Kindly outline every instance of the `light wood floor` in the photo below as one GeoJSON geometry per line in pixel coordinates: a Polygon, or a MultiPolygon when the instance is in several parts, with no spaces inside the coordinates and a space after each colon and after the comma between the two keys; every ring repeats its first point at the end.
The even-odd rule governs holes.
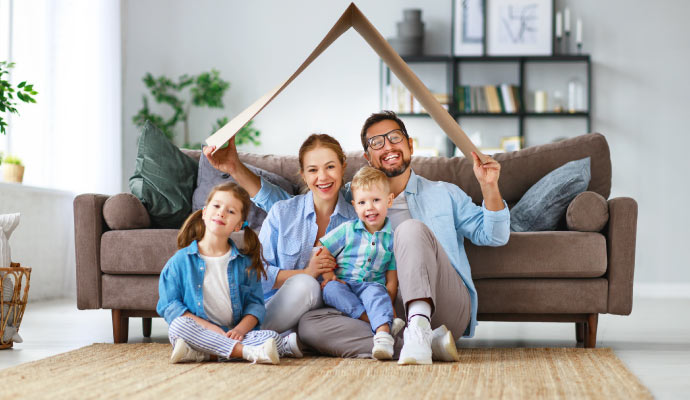
{"type": "MultiPolygon", "coordinates": [[[[597,347],[611,347],[617,355],[640,380],[660,399],[689,398],[690,390],[690,299],[664,299],[636,298],[631,316],[600,315],[597,347]]],[[[29,303],[20,330],[25,343],[15,344],[13,349],[0,351],[0,369],[43,358],[82,347],[97,342],[112,342],[111,317],[108,310],[77,310],[75,300],[64,299],[52,301],[29,303]]],[[[480,322],[475,338],[461,340],[462,347],[575,347],[575,324],[545,323],[518,323],[480,322]]],[[[143,337],[140,322],[135,319],[130,322],[129,342],[167,342],[167,326],[161,318],[154,319],[151,340],[143,337]]]]}

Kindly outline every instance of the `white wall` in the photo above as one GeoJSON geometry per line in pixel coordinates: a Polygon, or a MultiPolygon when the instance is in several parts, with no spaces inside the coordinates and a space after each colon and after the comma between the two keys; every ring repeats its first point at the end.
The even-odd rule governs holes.
{"type": "MultiPolygon", "coordinates": [[[[690,107],[690,83],[685,74],[690,62],[687,43],[690,27],[685,21],[690,12],[690,2],[667,0],[652,2],[613,0],[603,2],[591,0],[569,1],[558,0],[557,8],[569,5],[573,15],[584,18],[584,53],[591,53],[593,64],[593,130],[605,133],[611,148],[613,171],[612,196],[631,196],[639,202],[636,282],[690,282],[690,272],[683,248],[690,238],[686,231],[690,213],[683,203],[690,193],[685,174],[690,164],[683,156],[687,130],[683,116],[690,107]]],[[[197,2],[150,0],[123,2],[123,129],[123,189],[134,168],[137,132],[130,120],[139,108],[144,87],[140,80],[146,72],[175,76],[217,68],[232,85],[226,100],[226,113],[232,117],[290,75],[315,46],[350,3],[344,0],[261,1],[257,2],[206,0],[197,2]]],[[[358,132],[367,115],[379,109],[379,62],[377,56],[353,30],[337,41],[256,118],[255,124],[262,132],[262,146],[251,150],[259,153],[296,154],[299,145],[309,132],[322,131],[336,136],[347,150],[359,149],[358,132]]],[[[426,25],[426,51],[430,54],[449,53],[451,1],[384,1],[359,2],[358,6],[385,37],[395,36],[395,23],[401,20],[403,8],[421,7],[426,25]]],[[[442,134],[429,119],[410,119],[408,129],[419,137],[422,144],[435,145],[442,134]]],[[[207,123],[221,113],[196,111],[192,120],[193,138],[200,141],[210,133],[207,123]]],[[[569,136],[586,132],[583,122],[566,123],[569,136]]],[[[550,135],[527,137],[531,145],[561,135],[561,131],[550,135]]],[[[536,123],[541,131],[563,129],[561,124],[536,123]]],[[[506,123],[491,119],[498,131],[506,123]]]]}

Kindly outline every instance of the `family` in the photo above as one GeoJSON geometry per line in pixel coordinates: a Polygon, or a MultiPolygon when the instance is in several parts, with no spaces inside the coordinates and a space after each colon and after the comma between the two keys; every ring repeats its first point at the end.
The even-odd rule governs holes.
{"type": "Polygon", "coordinates": [[[398,364],[430,364],[435,361],[459,361],[455,339],[473,336],[477,321],[477,296],[463,242],[466,238],[476,245],[501,246],[508,242],[510,215],[498,188],[500,164],[491,159],[482,164],[473,152],[474,172],[482,190],[483,204],[479,207],[456,185],[418,177],[410,167],[413,145],[403,122],[393,111],[371,114],[361,129],[361,142],[368,165],[359,170],[351,182],[343,183],[347,158],[337,140],[325,134],[310,135],[299,149],[300,174],[310,191],[294,197],[249,170],[239,159],[233,138],[226,148],[205,147],[203,153],[214,167],[231,175],[236,182],[217,185],[210,193],[204,208],[190,215],[178,234],[178,250],[161,272],[157,310],[169,325],[169,337],[173,347],[171,362],[240,359],[261,363],[278,364],[280,357],[302,357],[303,349],[338,357],[373,357],[379,360],[398,359],[398,364]],[[268,212],[258,237],[251,229],[244,229],[244,244],[239,248],[228,236],[244,228],[251,201],[268,212]]]}

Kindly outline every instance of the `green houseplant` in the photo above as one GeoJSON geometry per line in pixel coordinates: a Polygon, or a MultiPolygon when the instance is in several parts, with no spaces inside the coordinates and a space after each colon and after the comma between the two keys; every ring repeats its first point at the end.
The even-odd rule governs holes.
{"type": "Polygon", "coordinates": [[[4,61],[0,61],[0,134],[6,134],[6,128],[7,124],[2,116],[5,112],[19,115],[16,107],[17,103],[17,99],[26,103],[37,103],[33,97],[39,93],[33,89],[33,84],[29,84],[25,81],[20,82],[15,88],[9,81],[5,79],[4,75],[9,75],[9,70],[15,66],[15,63],[4,61]]]}
{"type": "MultiPolygon", "coordinates": [[[[175,81],[163,75],[156,77],[149,73],[144,76],[143,81],[156,103],[167,105],[172,108],[172,116],[167,118],[152,111],[149,106],[149,99],[146,94],[142,96],[143,106],[132,119],[135,125],[141,128],[148,119],[155,125],[172,141],[175,136],[176,126],[181,122],[183,126],[183,147],[190,148],[200,148],[200,144],[194,144],[190,143],[189,118],[192,107],[224,108],[222,97],[230,87],[230,83],[222,79],[218,71],[213,69],[209,72],[203,72],[197,75],[182,75],[175,81]]],[[[258,140],[260,132],[251,126],[252,120],[236,134],[236,144],[248,143],[261,144],[258,140]]],[[[216,120],[210,133],[214,132],[228,122],[227,116],[216,120]]]]}

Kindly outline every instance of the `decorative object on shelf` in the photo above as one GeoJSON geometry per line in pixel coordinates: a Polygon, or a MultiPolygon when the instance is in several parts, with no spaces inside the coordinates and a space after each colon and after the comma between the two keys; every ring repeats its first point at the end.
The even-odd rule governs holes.
{"type": "Polygon", "coordinates": [[[480,56],[484,54],[484,4],[483,0],[454,0],[453,7],[454,12],[453,16],[454,20],[453,37],[453,49],[452,54],[459,56],[480,56]]]}
{"type": "Polygon", "coordinates": [[[568,111],[571,113],[581,112],[586,111],[585,98],[585,93],[584,85],[579,78],[575,77],[570,79],[568,83],[568,111]]]}
{"type": "Polygon", "coordinates": [[[559,10],[556,14],[555,19],[555,35],[557,43],[555,49],[555,53],[559,54],[563,54],[562,43],[562,35],[563,37],[562,28],[562,14],[559,10]]]}
{"type": "Polygon", "coordinates": [[[424,31],[424,24],[421,20],[421,9],[407,9],[403,11],[404,20],[397,23],[397,37],[388,40],[390,44],[400,56],[405,56],[420,55],[423,53],[424,31]]]}
{"type": "Polygon", "coordinates": [[[7,124],[2,116],[5,112],[9,112],[11,114],[19,114],[16,108],[17,103],[15,97],[26,103],[37,103],[33,97],[39,93],[34,90],[33,84],[29,84],[25,81],[20,82],[15,88],[9,81],[4,79],[2,75],[9,75],[9,70],[15,67],[15,62],[0,61],[0,134],[6,134],[6,130],[7,124]]]}
{"type": "Polygon", "coordinates": [[[547,108],[547,92],[542,90],[537,90],[539,91],[535,91],[535,100],[534,111],[538,113],[541,113],[546,112],[547,108]]]}
{"type": "Polygon", "coordinates": [[[562,113],[564,110],[564,100],[563,93],[559,90],[555,90],[552,97],[553,101],[553,112],[558,113],[562,113]]]}
{"type": "MultiPolygon", "coordinates": [[[[161,130],[169,140],[174,141],[176,127],[181,121],[183,125],[183,140],[182,147],[200,149],[201,144],[192,144],[189,131],[189,125],[190,111],[192,107],[224,108],[223,97],[229,88],[231,83],[220,78],[220,72],[214,69],[209,72],[204,72],[192,76],[185,74],[179,77],[177,82],[163,75],[155,77],[148,72],[142,79],[154,100],[159,104],[166,104],[172,108],[173,114],[170,118],[166,118],[150,110],[147,95],[142,96],[143,106],[132,119],[133,123],[141,129],[148,119],[161,130]],[[184,95],[183,91],[189,87],[189,93],[184,95]]],[[[251,121],[237,133],[236,143],[248,143],[259,144],[258,139],[260,132],[250,126],[251,121]]],[[[227,117],[217,118],[215,124],[209,127],[211,133],[216,132],[218,125],[223,126],[223,121],[227,122],[227,117]]]]}
{"type": "Polygon", "coordinates": [[[3,180],[6,182],[18,183],[22,183],[25,168],[19,158],[14,156],[9,155],[3,158],[2,162],[2,166],[3,180]]]}
{"type": "Polygon", "coordinates": [[[571,32],[570,15],[570,9],[566,7],[564,10],[564,27],[565,39],[563,53],[561,54],[569,54],[570,50],[570,36],[571,32]]]}
{"type": "Polygon", "coordinates": [[[553,51],[553,0],[486,0],[487,8],[487,38],[487,54],[493,56],[518,55],[551,55],[553,51]]]}
{"type": "Polygon", "coordinates": [[[581,55],[582,47],[582,19],[578,17],[576,25],[576,37],[577,53],[581,55]]]}
{"type": "Polygon", "coordinates": [[[522,138],[519,136],[514,136],[510,137],[503,137],[501,140],[501,147],[504,152],[510,152],[517,151],[522,149],[522,138]]]}
{"type": "Polygon", "coordinates": [[[19,343],[24,342],[18,332],[27,301],[31,268],[23,268],[18,264],[11,262],[11,253],[8,239],[19,224],[20,217],[18,213],[0,215],[0,298],[2,302],[0,309],[0,349],[11,348],[14,342],[19,343]]]}

